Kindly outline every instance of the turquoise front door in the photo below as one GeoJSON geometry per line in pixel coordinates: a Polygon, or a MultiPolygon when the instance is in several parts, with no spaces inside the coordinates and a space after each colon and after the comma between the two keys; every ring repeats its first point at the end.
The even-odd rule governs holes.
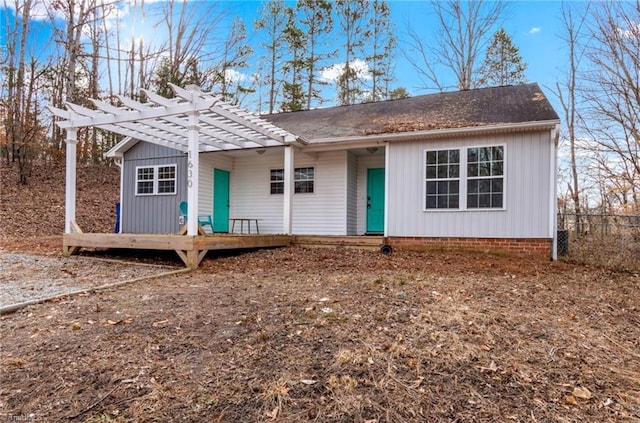
{"type": "Polygon", "coordinates": [[[229,183],[230,175],[228,171],[218,169],[214,169],[213,208],[213,232],[225,233],[229,232],[229,183]]]}
{"type": "Polygon", "coordinates": [[[384,232],[384,215],[385,193],[385,168],[369,168],[367,176],[367,222],[366,227],[367,233],[380,233],[384,232]]]}

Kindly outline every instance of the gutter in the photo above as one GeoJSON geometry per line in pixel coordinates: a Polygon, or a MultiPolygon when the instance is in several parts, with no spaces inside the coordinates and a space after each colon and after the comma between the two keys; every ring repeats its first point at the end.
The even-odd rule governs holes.
{"type": "Polygon", "coordinates": [[[557,253],[558,238],[557,217],[557,183],[558,161],[558,149],[560,134],[560,123],[558,122],[551,131],[551,143],[550,150],[552,157],[552,167],[550,173],[550,214],[549,219],[552,242],[551,260],[555,262],[558,258],[557,253]]]}

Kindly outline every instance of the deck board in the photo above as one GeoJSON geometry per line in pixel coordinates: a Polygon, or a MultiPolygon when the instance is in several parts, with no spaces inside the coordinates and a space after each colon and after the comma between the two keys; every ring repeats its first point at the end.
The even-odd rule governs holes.
{"type": "Polygon", "coordinates": [[[99,248],[161,250],[174,250],[187,266],[193,268],[197,267],[207,251],[220,250],[250,249],[280,247],[292,245],[298,245],[306,247],[330,247],[361,248],[375,250],[380,248],[384,242],[384,238],[380,236],[321,236],[309,235],[303,236],[297,235],[293,236],[273,234],[211,234],[192,236],[177,234],[125,234],[103,233],[70,233],[63,236],[63,249],[67,255],[75,254],[81,248],[99,248]]]}

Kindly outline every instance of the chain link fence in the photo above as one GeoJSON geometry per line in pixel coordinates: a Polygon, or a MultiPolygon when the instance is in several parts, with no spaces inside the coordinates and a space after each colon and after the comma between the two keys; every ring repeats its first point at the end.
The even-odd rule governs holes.
{"type": "Polygon", "coordinates": [[[558,254],[583,263],[611,267],[619,270],[640,271],[640,215],[596,214],[581,214],[559,213],[558,218],[558,254]]]}

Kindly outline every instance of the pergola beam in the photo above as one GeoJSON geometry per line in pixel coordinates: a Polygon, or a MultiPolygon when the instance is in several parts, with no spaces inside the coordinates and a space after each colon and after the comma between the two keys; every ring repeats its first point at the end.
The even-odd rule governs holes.
{"type": "Polygon", "coordinates": [[[212,100],[202,100],[195,104],[183,103],[179,103],[166,107],[156,107],[141,111],[128,111],[124,112],[119,115],[102,114],[90,117],[74,116],[71,119],[57,123],[59,127],[64,129],[73,127],[77,128],[91,126],[98,126],[106,124],[117,124],[127,122],[132,122],[141,121],[149,119],[161,118],[165,116],[185,114],[194,109],[208,109],[212,105],[212,100]]]}
{"type": "Polygon", "coordinates": [[[230,111],[215,103],[211,108],[215,113],[234,122],[238,123],[253,130],[281,143],[284,143],[284,136],[276,133],[254,122],[251,118],[255,118],[255,116],[247,113],[241,113],[237,114],[230,111]]]}
{"type": "MultiPolygon", "coordinates": [[[[189,124],[179,118],[164,119],[160,119],[146,120],[140,123],[122,123],[120,126],[147,134],[151,136],[156,136],[158,130],[172,135],[173,138],[183,141],[178,144],[188,144],[188,136],[185,137],[184,128],[189,124]],[[151,128],[146,130],[145,126],[151,128]]],[[[203,134],[208,135],[213,139],[200,139],[206,144],[220,150],[224,149],[223,143],[231,143],[240,147],[245,147],[245,145],[238,141],[229,141],[207,130],[201,130],[203,134]]],[[[121,111],[122,109],[94,99],[90,99],[99,110],[109,113],[115,113],[121,111]]]]}
{"type": "MultiPolygon", "coordinates": [[[[215,133],[206,127],[201,127],[201,133],[209,136],[222,142],[234,145],[241,148],[247,148],[247,144],[242,141],[243,138],[256,142],[249,136],[241,135],[239,139],[231,139],[223,133],[215,133]]],[[[153,108],[147,105],[119,96],[118,98],[128,107],[139,111],[152,110],[153,108]]],[[[168,106],[171,104],[170,100],[149,91],[143,90],[146,96],[152,101],[157,104],[168,106]]],[[[188,124],[188,120],[175,116],[166,116],[161,119],[165,121],[185,128],[188,124]]],[[[218,125],[201,115],[200,118],[201,122],[210,124],[215,127],[218,127],[229,132],[223,125],[218,125]]],[[[220,149],[224,149],[223,147],[219,147],[220,149]]]]}
{"type": "Polygon", "coordinates": [[[255,115],[223,102],[221,98],[208,93],[203,93],[196,87],[186,89],[170,85],[177,97],[170,100],[148,90],[140,90],[148,99],[148,103],[142,103],[123,96],[117,96],[125,107],[119,107],[97,100],[91,100],[97,109],[90,109],[74,104],[66,104],[67,110],[48,106],[53,114],[62,119],[57,125],[64,129],[77,129],[83,127],[92,126],[134,138],[183,151],[188,151],[188,128],[190,124],[190,112],[197,111],[199,115],[199,151],[230,150],[285,145],[296,139],[285,131],[255,115]]]}

